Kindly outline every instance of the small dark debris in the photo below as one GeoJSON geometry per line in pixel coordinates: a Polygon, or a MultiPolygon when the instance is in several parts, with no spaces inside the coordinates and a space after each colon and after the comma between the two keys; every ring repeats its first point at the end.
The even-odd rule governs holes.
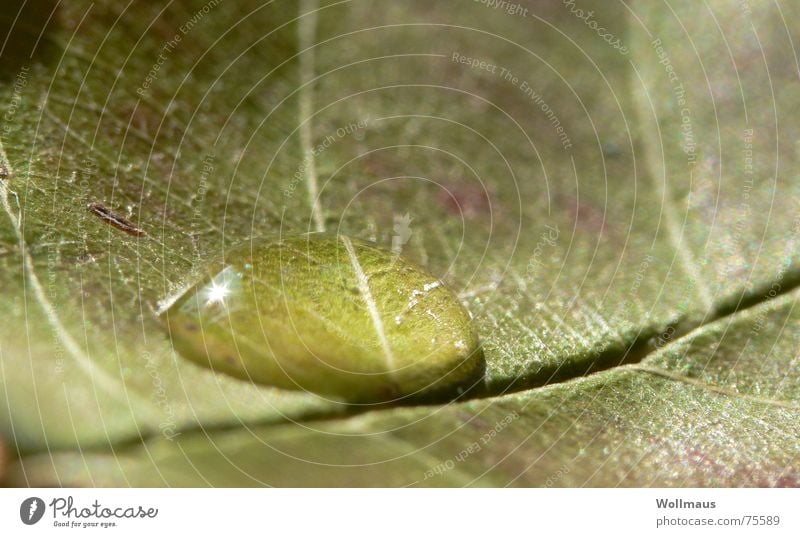
{"type": "Polygon", "coordinates": [[[622,156],[622,149],[617,145],[611,142],[602,144],[602,149],[603,153],[606,158],[617,158],[622,156]]]}
{"type": "Polygon", "coordinates": [[[87,206],[91,212],[110,225],[130,235],[137,236],[141,236],[145,234],[144,230],[136,226],[125,218],[113,212],[101,204],[97,203],[91,203],[87,206]]]}
{"type": "Polygon", "coordinates": [[[79,265],[82,265],[96,262],[96,259],[94,255],[88,252],[85,252],[77,256],[76,260],[79,265]]]}
{"type": "Polygon", "coordinates": [[[9,171],[5,164],[1,162],[0,163],[0,180],[6,180],[9,176],[9,171]]]}

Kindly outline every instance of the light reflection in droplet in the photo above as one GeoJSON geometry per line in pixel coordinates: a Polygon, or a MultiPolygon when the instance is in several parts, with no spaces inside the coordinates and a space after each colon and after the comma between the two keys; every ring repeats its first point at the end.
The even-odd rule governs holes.
{"type": "Polygon", "coordinates": [[[225,304],[225,299],[228,295],[230,291],[227,284],[221,284],[213,283],[206,291],[206,306],[212,305],[216,303],[219,303],[224,306],[225,304]]]}
{"type": "Polygon", "coordinates": [[[234,267],[229,265],[213,277],[199,292],[199,296],[203,298],[206,307],[219,306],[225,308],[230,306],[229,301],[237,294],[241,291],[241,286],[242,274],[238,272],[234,267]]]}

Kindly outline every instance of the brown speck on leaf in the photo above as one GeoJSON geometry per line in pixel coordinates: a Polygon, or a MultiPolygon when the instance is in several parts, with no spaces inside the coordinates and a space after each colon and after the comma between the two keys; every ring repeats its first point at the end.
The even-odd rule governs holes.
{"type": "Polygon", "coordinates": [[[617,244],[622,244],[620,237],[614,232],[613,223],[603,208],[579,200],[575,197],[570,195],[556,194],[553,198],[554,204],[559,210],[568,215],[578,229],[586,232],[592,235],[598,235],[602,238],[617,244]]]}
{"type": "Polygon", "coordinates": [[[781,475],[770,485],[777,488],[796,488],[800,487],[800,474],[796,473],[787,474],[781,475]]]}
{"type": "Polygon", "coordinates": [[[0,162],[0,180],[6,180],[9,176],[9,171],[5,163],[0,162]]]}
{"type": "Polygon", "coordinates": [[[91,212],[110,225],[130,235],[137,236],[141,236],[145,234],[144,230],[136,226],[125,218],[113,212],[101,204],[97,203],[91,203],[87,206],[91,212]]]}
{"type": "Polygon", "coordinates": [[[471,184],[467,185],[459,184],[446,185],[446,189],[440,191],[437,197],[437,201],[447,209],[450,213],[458,215],[463,215],[468,217],[490,212],[491,205],[488,192],[480,185],[471,184]]]}
{"type": "Polygon", "coordinates": [[[4,469],[7,465],[9,461],[9,455],[8,451],[5,446],[2,439],[0,439],[0,483],[2,483],[4,476],[4,469]]]}
{"type": "Polygon", "coordinates": [[[791,467],[771,466],[772,467],[740,468],[736,469],[734,476],[735,480],[747,484],[745,485],[761,488],[796,488],[800,486],[800,473],[795,469],[791,467]]]}

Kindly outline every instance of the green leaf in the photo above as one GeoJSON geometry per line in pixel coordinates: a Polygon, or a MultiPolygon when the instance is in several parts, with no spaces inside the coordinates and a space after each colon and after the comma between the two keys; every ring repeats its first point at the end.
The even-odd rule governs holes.
{"type": "Polygon", "coordinates": [[[0,161],[8,176],[0,181],[0,315],[1,435],[20,453],[29,483],[234,484],[606,484],[791,484],[798,474],[786,465],[796,453],[797,364],[792,361],[798,194],[797,66],[791,6],[765,6],[750,14],[728,1],[627,4],[606,2],[552,3],[515,15],[473,1],[425,2],[420,0],[381,6],[366,2],[224,3],[185,2],[130,8],[111,2],[59,6],[51,20],[42,5],[24,8],[11,36],[20,46],[0,53],[6,77],[0,161]],[[156,317],[161,301],[191,284],[210,258],[254,237],[324,229],[400,250],[457,291],[471,313],[486,356],[489,398],[433,407],[399,408],[337,419],[347,408],[312,395],[258,386],[208,371],[176,356],[156,317]],[[490,442],[449,471],[424,478],[516,412],[490,442]],[[97,203],[145,234],[130,234],[86,209],[97,203]],[[76,448],[96,450],[85,465],[75,463],[76,448]],[[595,27],[624,44],[625,51],[608,43],[595,27]],[[55,466],[35,453],[56,449],[55,466]]]}
{"type": "Polygon", "coordinates": [[[516,485],[537,486],[797,486],[800,481],[800,386],[794,350],[800,337],[800,312],[795,307],[800,291],[702,327],[641,362],[552,386],[486,400],[476,400],[444,406],[375,411],[351,419],[187,435],[173,441],[157,440],[109,455],[40,456],[24,463],[29,479],[50,484],[161,486],[360,486],[516,485]],[[759,377],[757,386],[739,382],[740,377],[759,377]]]}

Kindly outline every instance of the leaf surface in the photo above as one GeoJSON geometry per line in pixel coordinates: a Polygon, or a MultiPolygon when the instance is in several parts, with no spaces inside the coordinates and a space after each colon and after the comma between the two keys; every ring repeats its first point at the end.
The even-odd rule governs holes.
{"type": "MultiPolygon", "coordinates": [[[[733,1],[646,3],[582,2],[579,7],[626,47],[627,54],[612,46],[568,5],[525,3],[527,13],[514,15],[467,0],[393,3],[376,10],[369,2],[282,2],[60,5],[51,18],[48,1],[23,9],[11,34],[17,48],[3,50],[3,121],[0,233],[0,394],[0,433],[15,450],[32,457],[16,470],[32,483],[218,484],[511,484],[778,484],[795,482],[798,383],[792,289],[797,283],[798,124],[792,117],[800,99],[794,6],[778,3],[747,14],[733,1]],[[253,385],[197,367],[174,353],[153,312],[178,292],[214,257],[251,238],[323,229],[401,250],[458,291],[473,317],[487,359],[488,398],[435,407],[399,408],[338,419],[348,408],[307,394],[253,385]],[[520,416],[452,471],[422,479],[514,412],[520,416]],[[129,235],[86,209],[99,202],[145,233],[129,235]],[[55,463],[35,453],[56,449],[55,463]],[[85,467],[74,451],[89,448],[85,467]]],[[[5,30],[15,18],[3,13],[5,30]]]]}

